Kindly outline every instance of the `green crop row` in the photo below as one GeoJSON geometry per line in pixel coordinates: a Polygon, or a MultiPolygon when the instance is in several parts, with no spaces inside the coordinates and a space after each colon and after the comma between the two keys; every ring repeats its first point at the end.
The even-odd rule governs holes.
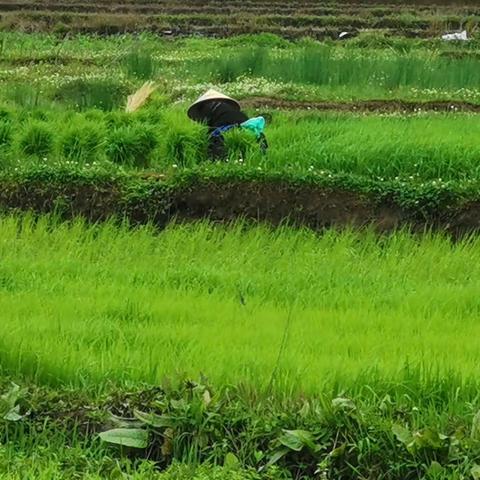
{"type": "Polygon", "coordinates": [[[367,33],[345,42],[315,42],[308,40],[289,42],[273,35],[253,35],[224,39],[184,39],[171,42],[150,35],[104,38],[82,35],[61,42],[53,35],[4,34],[0,38],[1,63],[0,80],[2,101],[27,108],[42,106],[46,107],[82,109],[93,107],[109,110],[123,105],[126,97],[143,79],[153,79],[164,85],[164,94],[169,101],[191,98],[213,85],[238,97],[260,96],[304,100],[340,100],[393,98],[441,100],[457,99],[479,104],[478,83],[478,41],[464,42],[460,45],[443,42],[391,38],[384,35],[367,33]]]}
{"type": "Polygon", "coordinates": [[[90,226],[81,220],[56,225],[51,219],[3,217],[0,232],[2,314],[0,350],[1,369],[15,375],[24,374],[40,382],[102,385],[107,381],[115,383],[146,381],[155,384],[165,375],[183,374],[195,378],[202,372],[218,385],[244,382],[262,391],[271,384],[277,393],[308,392],[312,394],[335,382],[347,388],[372,376],[399,382],[405,365],[428,376],[458,371],[466,381],[478,375],[477,349],[479,300],[479,240],[474,237],[455,242],[436,234],[420,238],[401,232],[378,238],[372,232],[332,231],[319,235],[309,230],[259,227],[247,229],[243,223],[227,229],[207,223],[169,227],[159,234],[150,227],[118,228],[111,222],[90,226]]]}
{"type": "Polygon", "coordinates": [[[389,90],[404,87],[410,87],[436,89],[449,89],[476,88],[480,80],[480,61],[476,58],[466,58],[460,59],[439,57],[423,58],[412,53],[383,56],[360,56],[358,52],[345,50],[340,53],[338,49],[326,46],[313,45],[309,47],[292,50],[285,55],[273,54],[267,49],[259,49],[245,48],[234,55],[226,57],[222,55],[198,66],[201,72],[199,75],[205,78],[209,72],[213,72],[217,80],[223,83],[234,81],[243,75],[260,76],[274,81],[333,86],[380,88],[389,90]]]}
{"type": "MultiPolygon", "coordinates": [[[[1,378],[0,389],[0,479],[82,477],[95,479],[129,475],[134,478],[222,478],[274,479],[309,478],[321,472],[325,478],[346,479],[371,473],[388,480],[409,478],[456,479],[475,477],[480,457],[477,347],[479,302],[479,238],[474,236],[455,242],[441,235],[417,236],[404,232],[378,237],[371,231],[327,231],[320,234],[305,229],[253,227],[241,222],[227,227],[206,223],[172,225],[160,232],[148,226],[133,229],[110,222],[90,226],[81,219],[62,224],[52,217],[2,216],[0,220],[1,295],[0,352],[1,372],[25,383],[36,382],[58,387],[16,390],[1,378]],[[102,438],[115,442],[113,427],[140,448],[117,461],[125,451],[101,442],[99,432],[111,431],[102,438]],[[157,471],[176,461],[188,464],[183,468],[175,466],[161,477],[157,471]],[[203,461],[216,467],[191,467],[203,461]]],[[[69,184],[85,188],[85,179],[71,177],[69,184]]],[[[59,179],[60,172],[44,172],[44,178],[59,179]]],[[[134,197],[140,192],[131,185],[127,190],[134,197]]],[[[29,178],[39,185],[40,174],[29,178]]]]}
{"type": "MultiPolygon", "coordinates": [[[[480,131],[480,121],[475,114],[425,114],[410,116],[376,116],[266,111],[267,125],[266,133],[270,146],[266,155],[262,155],[253,137],[249,134],[236,131],[226,134],[226,141],[229,157],[226,163],[211,164],[206,155],[207,133],[204,127],[187,119],[185,109],[165,107],[164,99],[160,98],[136,114],[90,110],[80,114],[70,111],[37,109],[19,111],[4,109],[0,121],[0,164],[4,172],[32,165],[41,166],[75,165],[87,167],[95,162],[110,168],[148,169],[163,173],[198,167],[239,170],[253,170],[276,173],[324,176],[339,174],[369,177],[378,181],[391,180],[424,186],[425,182],[436,181],[440,187],[447,181],[471,182],[480,178],[480,147],[477,141],[480,131]]],[[[249,110],[250,115],[255,116],[262,112],[249,110]]]]}

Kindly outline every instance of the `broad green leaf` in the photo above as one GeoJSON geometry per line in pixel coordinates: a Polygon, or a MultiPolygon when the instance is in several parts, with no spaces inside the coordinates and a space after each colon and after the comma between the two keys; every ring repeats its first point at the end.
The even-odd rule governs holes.
{"type": "Polygon", "coordinates": [[[144,423],[136,419],[120,417],[110,413],[109,416],[109,423],[111,423],[112,427],[115,428],[142,428],[144,424],[144,423]]]}
{"type": "Polygon", "coordinates": [[[440,476],[444,473],[444,469],[441,464],[436,461],[432,461],[431,465],[430,466],[427,471],[427,476],[434,479],[439,477],[440,476]]]}
{"type": "Polygon", "coordinates": [[[3,418],[4,420],[11,421],[15,422],[20,420],[24,417],[19,413],[20,409],[19,405],[17,405],[4,415],[3,418]]]}
{"type": "Polygon", "coordinates": [[[254,452],[255,459],[258,464],[264,457],[265,456],[263,452],[259,450],[258,450],[254,452]]]}
{"type": "Polygon", "coordinates": [[[480,439],[480,411],[478,411],[475,415],[473,419],[472,424],[471,437],[474,439],[480,439]]]}
{"type": "Polygon", "coordinates": [[[265,466],[265,468],[267,468],[274,464],[279,460],[285,456],[289,451],[289,449],[287,448],[282,448],[278,449],[273,453],[269,459],[269,460],[265,466]]]}
{"type": "Polygon", "coordinates": [[[134,410],[134,416],[139,420],[145,424],[155,428],[163,428],[172,427],[176,424],[173,417],[164,415],[159,415],[152,413],[148,413],[142,412],[138,410],[134,410]]]}
{"type": "Polygon", "coordinates": [[[398,424],[393,424],[392,427],[392,431],[395,436],[402,444],[407,445],[411,443],[413,439],[413,437],[409,430],[402,426],[398,424]]]}
{"type": "Polygon", "coordinates": [[[99,434],[100,438],[105,442],[124,446],[129,447],[142,449],[148,447],[148,433],[146,430],[138,429],[126,429],[120,428],[106,431],[99,434]]]}
{"type": "Polygon", "coordinates": [[[474,480],[480,480],[480,467],[479,465],[475,465],[470,471],[471,474],[474,480]]]}
{"type": "Polygon", "coordinates": [[[345,452],[346,448],[346,444],[345,443],[337,447],[331,451],[329,455],[333,458],[337,458],[343,456],[345,452]]]}
{"type": "Polygon", "coordinates": [[[295,451],[299,451],[306,447],[313,451],[317,450],[313,435],[309,432],[304,430],[283,430],[283,435],[279,439],[280,443],[290,449],[295,451]]]}
{"type": "Polygon", "coordinates": [[[0,418],[4,418],[7,415],[14,409],[19,398],[21,394],[20,391],[20,387],[16,384],[12,383],[11,389],[6,393],[0,396],[0,418]]]}
{"type": "Polygon", "coordinates": [[[352,412],[356,410],[356,407],[352,400],[342,397],[338,397],[332,400],[332,407],[336,410],[341,410],[348,411],[352,412]]]}
{"type": "Polygon", "coordinates": [[[429,428],[427,428],[422,430],[415,433],[413,437],[414,439],[415,446],[419,448],[428,448],[437,449],[442,448],[443,444],[443,439],[448,438],[442,435],[442,438],[436,430],[429,428]]]}
{"type": "Polygon", "coordinates": [[[177,410],[186,410],[188,407],[189,406],[187,402],[182,398],[183,399],[176,400],[174,399],[170,400],[170,404],[172,407],[173,408],[177,410]]]}
{"type": "Polygon", "coordinates": [[[230,452],[226,454],[224,461],[224,467],[231,469],[235,469],[239,467],[240,463],[238,459],[233,453],[230,452]]]}
{"type": "Polygon", "coordinates": [[[20,388],[17,384],[13,383],[11,389],[0,397],[5,402],[13,407],[18,399],[20,395],[20,388]]]}
{"type": "Polygon", "coordinates": [[[209,391],[207,390],[205,390],[202,396],[204,402],[207,407],[211,402],[211,396],[209,391]]]}

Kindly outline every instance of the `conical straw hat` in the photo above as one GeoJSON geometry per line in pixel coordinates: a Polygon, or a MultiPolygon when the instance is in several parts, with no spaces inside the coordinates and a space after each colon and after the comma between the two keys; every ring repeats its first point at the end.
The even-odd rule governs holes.
{"type": "Polygon", "coordinates": [[[198,109],[201,104],[207,101],[212,100],[222,100],[227,101],[231,103],[239,109],[241,108],[238,102],[232,98],[225,95],[213,89],[210,89],[205,93],[198,98],[189,108],[187,112],[189,118],[195,120],[199,118],[199,114],[198,109]]]}

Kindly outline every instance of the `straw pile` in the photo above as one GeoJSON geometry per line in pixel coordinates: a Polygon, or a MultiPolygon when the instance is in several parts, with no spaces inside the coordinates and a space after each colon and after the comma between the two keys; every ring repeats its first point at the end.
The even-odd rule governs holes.
{"type": "Polygon", "coordinates": [[[148,81],[139,89],[134,93],[132,95],[128,96],[127,103],[125,110],[127,112],[134,112],[138,110],[141,106],[145,104],[145,103],[157,87],[155,85],[153,81],[148,81]]]}

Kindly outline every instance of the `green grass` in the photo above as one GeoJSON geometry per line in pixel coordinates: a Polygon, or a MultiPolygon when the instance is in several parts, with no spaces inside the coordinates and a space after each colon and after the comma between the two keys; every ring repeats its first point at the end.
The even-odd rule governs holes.
{"type": "MultiPolygon", "coordinates": [[[[370,116],[328,113],[321,114],[273,112],[271,121],[267,123],[266,132],[270,147],[266,155],[261,155],[252,135],[227,134],[230,157],[229,165],[237,170],[240,163],[246,170],[259,169],[266,172],[288,172],[302,175],[314,172],[358,175],[371,178],[398,179],[411,183],[421,183],[427,181],[469,181],[480,177],[479,157],[480,149],[477,139],[480,134],[480,117],[473,114],[422,114],[410,116],[370,116]]],[[[78,164],[95,161],[110,166],[113,170],[117,164],[130,169],[148,168],[160,172],[170,171],[174,165],[180,169],[205,165],[207,133],[203,127],[187,119],[183,108],[168,108],[155,102],[136,115],[91,110],[82,114],[48,109],[30,112],[20,112],[4,123],[5,137],[2,153],[4,169],[24,167],[25,157],[32,156],[41,160],[27,160],[31,163],[56,165],[66,160],[78,164]],[[15,132],[17,142],[10,142],[11,132],[15,132]]],[[[259,112],[249,111],[252,117],[259,112]]]]}
{"type": "Polygon", "coordinates": [[[331,232],[319,237],[310,232],[285,229],[270,231],[260,227],[245,230],[239,225],[230,230],[205,224],[171,227],[158,235],[146,228],[130,231],[110,224],[90,228],[79,222],[55,227],[45,218],[36,224],[27,219],[8,218],[1,220],[2,296],[1,363],[5,371],[27,374],[42,382],[71,382],[77,385],[141,380],[154,383],[166,376],[205,374],[217,383],[246,382],[264,389],[274,378],[277,391],[303,390],[313,393],[335,379],[350,386],[360,374],[399,378],[407,364],[427,377],[457,371],[466,379],[479,374],[475,339],[478,334],[478,258],[480,248],[476,239],[455,244],[434,235],[418,239],[402,233],[379,239],[372,234],[331,232]]]}
{"type": "MultiPolygon", "coordinates": [[[[163,230],[108,223],[90,226],[80,220],[62,224],[52,218],[0,217],[0,377],[3,392],[5,375],[23,384],[50,385],[21,399],[21,412],[31,414],[12,426],[0,419],[0,479],[119,478],[173,480],[311,478],[315,469],[322,478],[368,478],[375,473],[383,479],[469,479],[480,460],[475,420],[478,409],[478,364],[480,245],[476,236],[456,242],[436,234],[417,236],[401,231],[381,238],[368,230],[318,233],[286,227],[274,229],[242,223],[220,226],[205,222],[187,225],[173,224],[163,230]],[[173,416],[176,423],[174,452],[154,464],[103,446],[90,428],[104,428],[106,408],[132,416],[131,390],[145,384],[163,386],[168,392],[149,402],[140,394],[137,406],[173,416]],[[280,448],[283,428],[307,430],[321,449],[289,451],[271,476],[257,470],[280,448]],[[169,379],[199,379],[211,381],[213,400],[208,407],[189,390],[168,390],[169,379]],[[407,449],[391,428],[400,425],[416,436],[414,448],[407,449]],[[339,395],[353,400],[356,409],[335,409],[331,399],[339,395]],[[231,451],[241,463],[237,468],[221,467],[231,451]],[[184,462],[160,473],[173,460],[184,462]],[[118,400],[104,401],[108,393],[118,400]]],[[[227,139],[232,151],[228,164],[205,163],[205,129],[185,119],[186,104],[211,85],[239,98],[258,95],[292,99],[349,101],[358,99],[465,100],[480,103],[478,41],[459,45],[367,34],[346,42],[287,41],[271,35],[165,41],[151,35],[104,37],[77,35],[60,40],[54,35],[1,33],[0,131],[2,194],[17,204],[33,205],[16,193],[29,191],[40,209],[52,203],[59,214],[98,212],[106,206],[131,218],[161,218],[173,195],[199,181],[258,180],[317,182],[322,187],[357,191],[399,204],[420,217],[477,195],[480,122],[475,114],[371,115],[273,112],[266,132],[271,148],[264,158],[237,131],[227,139]],[[162,80],[151,103],[133,116],[122,112],[127,95],[146,79],[162,80]],[[134,180],[138,169],[167,174],[166,183],[134,180]]],[[[155,433],[149,456],[156,457],[167,432],[155,433]]],[[[287,21],[284,15],[258,19],[258,25],[287,21]]],[[[414,27],[418,19],[405,13],[401,24],[414,27]]],[[[399,18],[380,13],[383,22],[396,22],[399,18]]],[[[208,15],[197,15],[196,22],[209,22],[208,15]]],[[[297,20],[307,23],[313,18],[306,14],[297,20]]]]}
{"type": "Polygon", "coordinates": [[[173,100],[195,97],[212,84],[241,98],[256,95],[305,100],[337,100],[398,98],[418,100],[453,99],[480,102],[478,91],[478,39],[457,45],[437,40],[407,39],[367,33],[346,42],[300,40],[294,43],[271,35],[250,35],[225,39],[189,38],[172,41],[146,34],[105,37],[78,35],[60,40],[53,34],[28,34],[2,32],[0,40],[2,46],[1,100],[29,108],[54,102],[82,109],[92,106],[109,109],[122,104],[121,98],[146,78],[161,79],[166,93],[173,100]]]}
{"type": "Polygon", "coordinates": [[[213,79],[223,83],[232,82],[244,75],[264,77],[277,82],[309,84],[360,88],[365,87],[389,90],[405,87],[426,88],[435,90],[448,89],[475,89],[480,79],[479,60],[474,58],[452,59],[440,57],[431,54],[422,56],[413,52],[401,53],[364,51],[343,49],[325,45],[313,44],[303,48],[293,48],[272,54],[269,49],[263,48],[256,49],[246,48],[233,55],[228,56],[222,55],[203,65],[199,65],[203,76],[213,71],[213,79]]]}
{"type": "MultiPolygon", "coordinates": [[[[428,180],[470,180],[480,177],[479,162],[480,148],[476,139],[480,133],[480,120],[475,114],[421,114],[410,116],[357,115],[328,113],[293,113],[272,112],[271,121],[267,123],[266,132],[270,147],[266,156],[261,155],[252,138],[227,135],[227,143],[230,147],[230,163],[237,165],[239,161],[248,169],[261,169],[268,172],[285,172],[307,174],[313,171],[358,175],[377,178],[400,178],[409,182],[420,182],[428,180]]],[[[24,165],[26,157],[37,157],[37,162],[54,164],[66,160],[78,164],[95,161],[114,167],[115,164],[136,169],[145,167],[163,172],[175,165],[180,168],[202,165],[205,161],[207,135],[204,128],[187,119],[183,108],[169,108],[155,101],[138,114],[133,115],[95,110],[79,113],[49,109],[13,112],[4,123],[2,157],[4,169],[24,165]]],[[[259,112],[250,111],[252,117],[259,112]]]]}

